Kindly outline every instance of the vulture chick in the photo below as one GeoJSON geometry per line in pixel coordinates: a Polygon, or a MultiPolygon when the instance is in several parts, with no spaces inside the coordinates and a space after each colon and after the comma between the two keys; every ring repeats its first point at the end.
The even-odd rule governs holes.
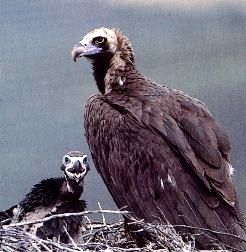
{"type": "MultiPolygon", "coordinates": [[[[33,221],[57,214],[79,212],[84,211],[86,207],[86,202],[83,200],[79,200],[84,188],[83,187],[84,178],[90,168],[87,160],[87,156],[79,151],[72,151],[63,156],[61,170],[64,170],[64,177],[52,178],[45,179],[33,186],[31,190],[19,204],[3,212],[0,212],[0,221],[4,224],[19,222],[33,221]]],[[[82,223],[82,216],[69,216],[71,217],[56,218],[42,223],[26,225],[24,226],[24,230],[29,232],[43,239],[55,239],[64,243],[69,243],[69,237],[67,236],[67,232],[75,241],[79,241],[81,230],[80,230],[82,223]]]]}
{"type": "Polygon", "coordinates": [[[136,67],[133,51],[128,38],[117,29],[100,28],[90,32],[72,49],[72,57],[75,62],[78,57],[85,57],[91,61],[95,80],[100,93],[89,98],[86,103],[84,125],[88,142],[96,168],[102,177],[115,202],[119,208],[126,207],[132,214],[149,222],[158,221],[168,222],[175,226],[179,231],[188,231],[196,235],[196,244],[198,248],[209,248],[216,244],[220,243],[221,247],[246,250],[246,241],[245,224],[238,203],[231,175],[231,166],[229,158],[230,146],[227,134],[220,128],[204,103],[186,94],[181,91],[158,85],[141,74],[136,67]],[[184,225],[192,227],[184,230],[178,227],[184,225]]]}

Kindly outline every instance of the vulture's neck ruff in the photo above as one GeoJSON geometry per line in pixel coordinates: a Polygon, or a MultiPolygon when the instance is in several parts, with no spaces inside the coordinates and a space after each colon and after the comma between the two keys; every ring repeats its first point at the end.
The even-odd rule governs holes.
{"type": "Polygon", "coordinates": [[[125,74],[132,69],[135,68],[134,57],[133,51],[130,43],[127,37],[120,32],[119,30],[115,29],[100,28],[93,31],[89,33],[79,42],[79,46],[75,46],[72,52],[72,56],[75,62],[77,58],[83,56],[91,60],[93,68],[93,72],[96,83],[99,90],[102,94],[108,93],[116,87],[122,86],[127,80],[125,74]]]}
{"type": "Polygon", "coordinates": [[[97,86],[99,90],[102,94],[108,93],[115,87],[121,86],[126,79],[124,73],[128,72],[130,69],[135,67],[134,62],[134,56],[132,50],[131,45],[127,37],[122,34],[119,30],[114,30],[117,38],[117,48],[115,53],[101,54],[96,57],[92,58],[92,62],[94,73],[94,77],[96,81],[97,86]]]}

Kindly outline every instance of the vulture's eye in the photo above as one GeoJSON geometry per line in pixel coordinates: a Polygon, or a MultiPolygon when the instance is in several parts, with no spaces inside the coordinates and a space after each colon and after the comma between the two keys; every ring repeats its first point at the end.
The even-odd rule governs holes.
{"type": "Polygon", "coordinates": [[[107,39],[101,36],[97,36],[99,37],[95,37],[93,40],[93,43],[96,44],[101,44],[105,42],[106,40],[107,39]]]}
{"type": "Polygon", "coordinates": [[[68,164],[69,164],[71,160],[66,156],[64,159],[65,163],[68,164]]]}

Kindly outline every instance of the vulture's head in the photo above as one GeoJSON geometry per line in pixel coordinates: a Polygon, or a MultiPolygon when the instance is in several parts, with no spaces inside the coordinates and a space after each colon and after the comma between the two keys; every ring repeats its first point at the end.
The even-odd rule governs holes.
{"type": "Polygon", "coordinates": [[[76,63],[77,58],[81,57],[85,57],[93,60],[101,59],[101,56],[106,57],[110,59],[115,55],[117,51],[126,51],[122,54],[126,55],[131,54],[129,58],[132,62],[134,61],[133,56],[131,45],[127,37],[119,30],[114,28],[110,29],[102,27],[103,28],[95,29],[85,35],[79,43],[75,45],[72,51],[72,58],[76,63]]]}
{"type": "Polygon", "coordinates": [[[127,69],[127,72],[131,67],[135,68],[135,63],[133,51],[130,43],[127,37],[119,30],[114,28],[113,29],[103,28],[105,27],[93,30],[85,35],[80,42],[76,45],[74,47],[71,54],[74,61],[76,62],[77,58],[84,57],[90,59],[92,64],[94,78],[95,78],[97,86],[99,90],[103,95],[109,92],[114,88],[118,86],[122,86],[126,79],[123,75],[125,70],[127,69]]]}
{"type": "Polygon", "coordinates": [[[117,49],[117,37],[116,33],[114,29],[100,28],[101,29],[96,29],[92,31],[85,35],[81,41],[76,45],[74,47],[72,51],[72,57],[75,62],[78,57],[83,57],[83,56],[88,58],[93,59],[99,56],[100,55],[109,55],[113,56],[117,49]]]}
{"type": "Polygon", "coordinates": [[[62,162],[61,170],[63,170],[66,178],[70,180],[73,180],[77,182],[77,183],[81,182],[87,173],[90,169],[88,161],[87,155],[86,155],[79,151],[70,151],[63,157],[62,162]]]}

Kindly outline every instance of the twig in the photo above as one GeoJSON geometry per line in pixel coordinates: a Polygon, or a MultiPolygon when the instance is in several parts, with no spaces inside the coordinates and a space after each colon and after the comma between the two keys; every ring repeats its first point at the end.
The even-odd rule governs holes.
{"type": "Polygon", "coordinates": [[[52,219],[59,218],[74,216],[79,216],[89,214],[102,213],[119,214],[124,214],[128,213],[127,211],[123,211],[105,210],[96,210],[92,211],[87,211],[72,213],[67,213],[54,215],[47,217],[46,217],[42,219],[38,219],[36,220],[23,222],[15,223],[7,225],[3,225],[2,228],[4,229],[12,227],[16,227],[21,226],[34,224],[41,223],[52,220],[52,219]]]}
{"type": "Polygon", "coordinates": [[[79,249],[77,250],[82,251],[76,244],[73,239],[68,232],[64,224],[63,228],[65,232],[72,244],[74,248],[79,249]]]}
{"type": "Polygon", "coordinates": [[[225,235],[241,240],[239,241],[243,241],[246,242],[246,239],[243,238],[239,236],[229,233],[228,233],[221,231],[214,230],[205,228],[192,226],[184,225],[167,225],[165,226],[176,227],[180,227],[192,229],[197,229],[203,231],[209,232],[217,234],[225,235]]]}
{"type": "MultiPolygon", "coordinates": [[[[103,224],[107,225],[106,224],[105,217],[103,213],[104,212],[101,213],[102,217],[102,220],[103,224]]],[[[99,208],[102,212],[102,209],[100,203],[98,202],[98,203],[99,208]]]]}

